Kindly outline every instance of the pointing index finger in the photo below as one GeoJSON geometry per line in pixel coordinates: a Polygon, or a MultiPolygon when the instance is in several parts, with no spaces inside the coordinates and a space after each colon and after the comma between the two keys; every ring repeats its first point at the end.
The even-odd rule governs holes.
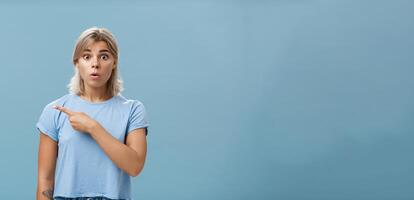
{"type": "Polygon", "coordinates": [[[52,107],[63,112],[68,115],[72,115],[73,113],[73,111],[69,110],[69,109],[62,106],[61,106],[56,105],[52,107]]]}

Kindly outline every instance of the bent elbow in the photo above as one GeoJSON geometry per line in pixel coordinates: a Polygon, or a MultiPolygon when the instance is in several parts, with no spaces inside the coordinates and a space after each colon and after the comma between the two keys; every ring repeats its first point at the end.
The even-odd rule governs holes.
{"type": "Polygon", "coordinates": [[[128,172],[128,175],[132,177],[135,177],[139,175],[142,170],[142,167],[140,166],[138,166],[134,168],[128,172]]]}
{"type": "Polygon", "coordinates": [[[135,177],[139,175],[139,173],[137,172],[133,172],[128,174],[130,175],[128,176],[135,177]]]}
{"type": "Polygon", "coordinates": [[[132,177],[135,177],[139,175],[140,171],[136,170],[134,170],[128,173],[128,175],[132,177]]]}

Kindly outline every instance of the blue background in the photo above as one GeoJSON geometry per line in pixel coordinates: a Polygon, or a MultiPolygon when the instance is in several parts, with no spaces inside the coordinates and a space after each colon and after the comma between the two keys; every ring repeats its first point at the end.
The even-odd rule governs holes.
{"type": "Polygon", "coordinates": [[[76,1],[72,3],[58,3],[52,0],[35,3],[12,0],[0,2],[0,16],[1,96],[0,103],[2,131],[0,150],[0,192],[3,199],[34,199],[36,190],[38,134],[35,125],[43,107],[53,100],[67,93],[66,86],[73,74],[71,56],[76,39],[83,30],[92,26],[106,27],[112,31],[118,40],[120,49],[120,71],[125,84],[124,96],[140,100],[146,105],[151,124],[146,165],[141,174],[133,180],[133,195],[134,199],[171,200],[196,199],[200,200],[223,199],[327,199],[414,199],[414,167],[414,114],[413,69],[414,2],[406,0],[384,1],[329,0],[195,1],[76,1]]]}

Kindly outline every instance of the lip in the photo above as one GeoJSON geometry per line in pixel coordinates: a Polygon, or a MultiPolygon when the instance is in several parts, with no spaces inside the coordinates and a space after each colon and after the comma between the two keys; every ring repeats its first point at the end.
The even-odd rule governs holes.
{"type": "Polygon", "coordinates": [[[95,80],[100,78],[100,75],[96,73],[91,73],[93,74],[90,74],[91,79],[95,80]]]}

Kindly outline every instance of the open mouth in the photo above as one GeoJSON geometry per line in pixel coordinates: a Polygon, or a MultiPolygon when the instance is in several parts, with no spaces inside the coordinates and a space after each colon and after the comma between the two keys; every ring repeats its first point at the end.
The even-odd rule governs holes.
{"type": "Polygon", "coordinates": [[[96,73],[94,73],[90,74],[91,78],[93,79],[97,79],[101,76],[100,75],[96,73]]]}

